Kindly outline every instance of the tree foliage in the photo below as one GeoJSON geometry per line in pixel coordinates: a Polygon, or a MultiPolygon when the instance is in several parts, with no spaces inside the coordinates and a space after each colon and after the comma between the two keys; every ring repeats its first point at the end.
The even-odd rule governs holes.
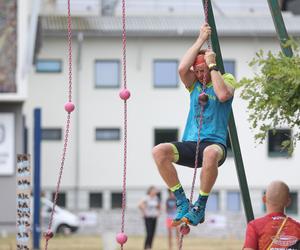
{"type": "Polygon", "coordinates": [[[275,54],[271,52],[266,53],[260,50],[248,65],[254,69],[258,69],[254,74],[253,78],[243,78],[239,83],[242,87],[241,98],[248,101],[248,107],[250,126],[255,132],[255,139],[261,143],[266,139],[269,130],[273,130],[279,127],[287,127],[293,130],[293,137],[289,140],[283,142],[282,146],[287,149],[290,155],[300,137],[300,64],[299,47],[295,41],[288,41],[287,46],[292,46],[294,54],[293,57],[287,57],[281,52],[275,54]]]}

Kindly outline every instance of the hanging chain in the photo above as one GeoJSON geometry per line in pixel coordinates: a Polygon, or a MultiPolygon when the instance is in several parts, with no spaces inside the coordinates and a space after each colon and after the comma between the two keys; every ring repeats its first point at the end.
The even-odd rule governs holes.
{"type": "MultiPolygon", "coordinates": [[[[125,225],[125,220],[126,200],[126,182],[127,162],[127,101],[128,100],[124,99],[124,153],[123,158],[124,156],[123,171],[123,180],[122,201],[122,217],[121,228],[121,232],[124,233],[125,225]]],[[[122,46],[123,54],[122,62],[123,64],[123,87],[125,91],[127,87],[127,83],[126,62],[126,5],[125,0],[122,0],[122,42],[123,48],[122,46]]],[[[123,244],[121,244],[121,250],[123,250],[123,244]]]]}
{"type": "MultiPolygon", "coordinates": [[[[51,228],[53,223],[53,219],[57,202],[58,198],[58,193],[59,193],[62,176],[65,163],[67,149],[68,147],[68,143],[70,130],[71,114],[73,110],[70,112],[68,112],[65,128],[65,133],[63,149],[61,159],[58,179],[56,187],[55,195],[54,196],[53,205],[49,221],[48,228],[48,229],[45,235],[46,240],[45,245],[45,250],[49,249],[48,248],[48,242],[53,236],[53,232],[51,232],[51,228]]],[[[71,23],[70,4],[70,0],[68,0],[68,33],[67,37],[68,43],[68,49],[69,67],[69,71],[68,92],[68,100],[70,104],[72,101],[72,34],[71,23]]]]}

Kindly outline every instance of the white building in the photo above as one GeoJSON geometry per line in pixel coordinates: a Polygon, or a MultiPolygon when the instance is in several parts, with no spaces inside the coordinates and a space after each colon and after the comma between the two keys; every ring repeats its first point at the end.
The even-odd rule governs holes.
{"type": "MultiPolygon", "coordinates": [[[[94,211],[102,222],[98,229],[104,231],[108,225],[118,226],[120,217],[114,218],[115,224],[111,222],[111,214],[120,214],[123,166],[123,103],[118,96],[122,83],[122,70],[121,10],[120,1],[102,1],[102,8],[98,1],[86,1],[87,8],[79,7],[74,0],[74,8],[77,15],[72,17],[73,36],[73,100],[77,109],[72,113],[71,131],[61,189],[59,204],[75,211],[94,211]],[[101,9],[103,15],[96,15],[101,9]]],[[[127,1],[128,14],[127,21],[127,86],[131,93],[131,97],[128,102],[128,150],[127,173],[127,194],[128,230],[133,233],[140,233],[134,225],[140,223],[140,217],[136,218],[137,204],[150,185],[154,185],[161,189],[163,201],[166,193],[166,187],[159,175],[152,158],[151,150],[155,143],[167,139],[180,139],[184,128],[188,110],[189,96],[178,78],[177,69],[179,61],[184,53],[194,41],[203,22],[202,7],[197,1],[190,1],[195,5],[184,4],[180,1],[173,5],[146,1],[147,9],[134,5],[133,1],[127,1]]],[[[42,44],[36,63],[35,71],[30,76],[28,84],[28,97],[23,110],[28,130],[28,145],[29,153],[33,154],[33,108],[40,107],[42,111],[43,140],[42,145],[42,188],[50,198],[55,190],[62,152],[66,115],[64,105],[68,99],[68,69],[67,30],[66,6],[62,5],[62,1],[54,1],[54,5],[50,5],[42,9],[41,25],[42,29],[42,44]]],[[[223,1],[216,1],[215,8],[216,22],[225,68],[234,74],[239,81],[243,77],[253,75],[248,63],[259,49],[276,51],[280,50],[271,15],[268,10],[267,3],[263,4],[259,1],[254,1],[253,6],[242,6],[242,0],[231,6],[223,1]]],[[[277,153],[276,140],[257,146],[247,120],[246,103],[241,100],[237,91],[234,99],[233,110],[254,212],[256,216],[264,213],[261,197],[266,185],[274,179],[281,179],[289,184],[293,197],[293,204],[290,210],[292,215],[299,218],[300,198],[300,175],[298,170],[300,153],[299,146],[290,159],[277,153]]],[[[220,234],[242,235],[246,221],[242,207],[238,181],[233,158],[229,156],[220,170],[218,179],[208,203],[209,215],[227,225],[227,231],[221,226],[220,234]]],[[[284,18],[289,35],[300,36],[300,17],[287,12],[284,18]]],[[[188,191],[191,186],[193,170],[178,166],[181,181],[188,191]]],[[[196,190],[199,186],[198,180],[196,190]]]]}

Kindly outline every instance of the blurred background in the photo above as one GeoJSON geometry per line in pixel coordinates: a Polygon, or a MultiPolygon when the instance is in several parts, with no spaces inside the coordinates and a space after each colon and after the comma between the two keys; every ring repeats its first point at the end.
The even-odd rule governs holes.
{"type": "MultiPolygon", "coordinates": [[[[101,234],[120,231],[122,196],[123,150],[123,103],[118,96],[122,84],[122,26],[121,22],[122,4],[121,0],[71,0],[72,30],[73,101],[76,107],[72,115],[69,144],[58,202],[58,206],[78,216],[79,221],[77,233],[83,235],[101,234]]],[[[32,175],[34,171],[34,110],[38,108],[41,112],[41,155],[40,180],[42,194],[46,200],[51,201],[55,192],[63,145],[66,114],[64,108],[68,95],[67,0],[0,0],[0,7],[0,217],[0,234],[4,236],[16,232],[16,154],[31,154],[32,175]]],[[[144,232],[142,219],[137,206],[151,184],[160,190],[159,196],[163,205],[167,196],[167,189],[159,175],[151,155],[152,146],[162,142],[180,140],[184,129],[189,103],[189,95],[181,83],[177,73],[178,64],[185,51],[192,45],[204,20],[202,1],[197,0],[126,0],[127,24],[127,86],[132,95],[128,102],[128,149],[126,223],[125,230],[128,235],[142,236],[144,232]]],[[[287,212],[295,218],[300,218],[300,200],[299,147],[290,158],[287,152],[281,149],[281,142],[294,133],[289,127],[278,127],[275,134],[270,132],[267,141],[263,144],[255,143],[253,131],[249,129],[247,105],[236,91],[233,108],[254,214],[258,217],[266,212],[261,200],[266,185],[272,180],[281,179],[291,187],[292,203],[287,212]]],[[[267,1],[215,0],[212,3],[225,69],[239,79],[254,75],[248,63],[260,49],[274,51],[281,51],[267,1]]],[[[205,224],[191,230],[191,235],[219,239],[243,239],[246,222],[232,150],[228,140],[229,151],[227,160],[220,169],[218,179],[207,205],[207,218],[205,224]]],[[[286,27],[290,36],[300,37],[300,1],[295,0],[280,1],[286,27]]],[[[193,171],[183,167],[177,167],[182,183],[189,194],[191,188],[193,171]]],[[[157,230],[159,236],[166,236],[165,215],[162,211],[157,230]]],[[[47,209],[41,224],[47,225],[47,209]]]]}

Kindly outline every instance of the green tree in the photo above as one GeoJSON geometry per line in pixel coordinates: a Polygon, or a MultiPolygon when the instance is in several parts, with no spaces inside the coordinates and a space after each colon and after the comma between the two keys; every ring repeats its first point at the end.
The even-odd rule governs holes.
{"type": "Polygon", "coordinates": [[[289,154],[291,154],[298,140],[300,140],[300,66],[299,45],[294,41],[288,41],[287,46],[293,47],[294,57],[286,57],[282,52],[275,54],[271,52],[265,53],[260,50],[248,65],[254,69],[258,68],[252,78],[243,78],[239,83],[242,88],[241,98],[248,101],[248,107],[250,126],[255,131],[255,140],[261,143],[266,139],[269,129],[275,132],[275,128],[282,126],[289,127],[293,132],[293,136],[290,140],[282,142],[282,147],[288,149],[289,154]]]}

